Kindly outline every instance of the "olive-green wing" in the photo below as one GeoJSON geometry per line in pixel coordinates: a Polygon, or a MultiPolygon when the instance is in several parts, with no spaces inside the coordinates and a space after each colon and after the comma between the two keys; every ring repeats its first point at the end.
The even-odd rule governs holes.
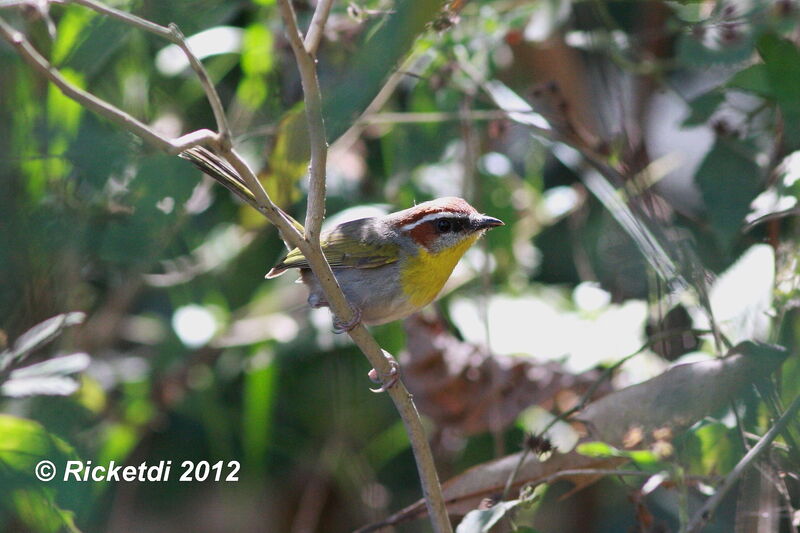
{"type": "MultiPolygon", "coordinates": [[[[400,252],[400,248],[397,244],[385,242],[375,235],[364,229],[363,219],[342,224],[325,236],[321,243],[324,254],[331,267],[368,268],[373,268],[392,263],[398,260],[400,252]]],[[[295,248],[288,253],[265,277],[270,278],[276,277],[289,268],[309,268],[308,261],[299,249],[295,248]]]]}

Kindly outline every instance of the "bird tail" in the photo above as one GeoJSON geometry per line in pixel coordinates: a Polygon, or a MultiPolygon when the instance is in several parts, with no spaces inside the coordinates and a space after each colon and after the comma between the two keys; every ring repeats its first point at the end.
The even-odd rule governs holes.
{"type": "MultiPolygon", "coordinates": [[[[232,166],[223,158],[207,148],[200,146],[194,146],[178,155],[189,161],[209,176],[250,205],[257,208],[258,204],[254,194],[232,166]]],[[[282,214],[299,232],[304,233],[303,225],[282,209],[277,207],[282,214]]],[[[293,249],[282,235],[281,236],[288,249],[293,249]]]]}

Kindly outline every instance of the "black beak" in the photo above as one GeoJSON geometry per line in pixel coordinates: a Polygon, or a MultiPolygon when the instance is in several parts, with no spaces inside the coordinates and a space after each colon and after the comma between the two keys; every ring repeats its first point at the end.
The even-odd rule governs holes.
{"type": "Polygon", "coordinates": [[[496,218],[484,215],[480,215],[474,222],[476,229],[489,229],[494,227],[503,226],[505,225],[504,222],[496,218]]]}

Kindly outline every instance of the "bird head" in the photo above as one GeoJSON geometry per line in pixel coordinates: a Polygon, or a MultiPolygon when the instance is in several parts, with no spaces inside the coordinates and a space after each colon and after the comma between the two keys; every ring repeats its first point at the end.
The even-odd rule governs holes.
{"type": "Polygon", "coordinates": [[[504,224],[501,220],[481,214],[465,200],[457,197],[445,197],[415,205],[408,209],[391,214],[389,222],[395,231],[410,238],[416,246],[434,255],[467,243],[471,244],[487,230],[504,224]]]}

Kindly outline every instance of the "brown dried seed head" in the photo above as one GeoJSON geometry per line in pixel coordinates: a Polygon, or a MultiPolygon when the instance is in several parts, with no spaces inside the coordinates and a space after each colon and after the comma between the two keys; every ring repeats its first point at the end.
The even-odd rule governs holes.
{"type": "Polygon", "coordinates": [[[634,426],[629,429],[623,438],[623,446],[628,449],[633,448],[639,445],[644,439],[644,432],[642,428],[637,426],[634,426]]]}

